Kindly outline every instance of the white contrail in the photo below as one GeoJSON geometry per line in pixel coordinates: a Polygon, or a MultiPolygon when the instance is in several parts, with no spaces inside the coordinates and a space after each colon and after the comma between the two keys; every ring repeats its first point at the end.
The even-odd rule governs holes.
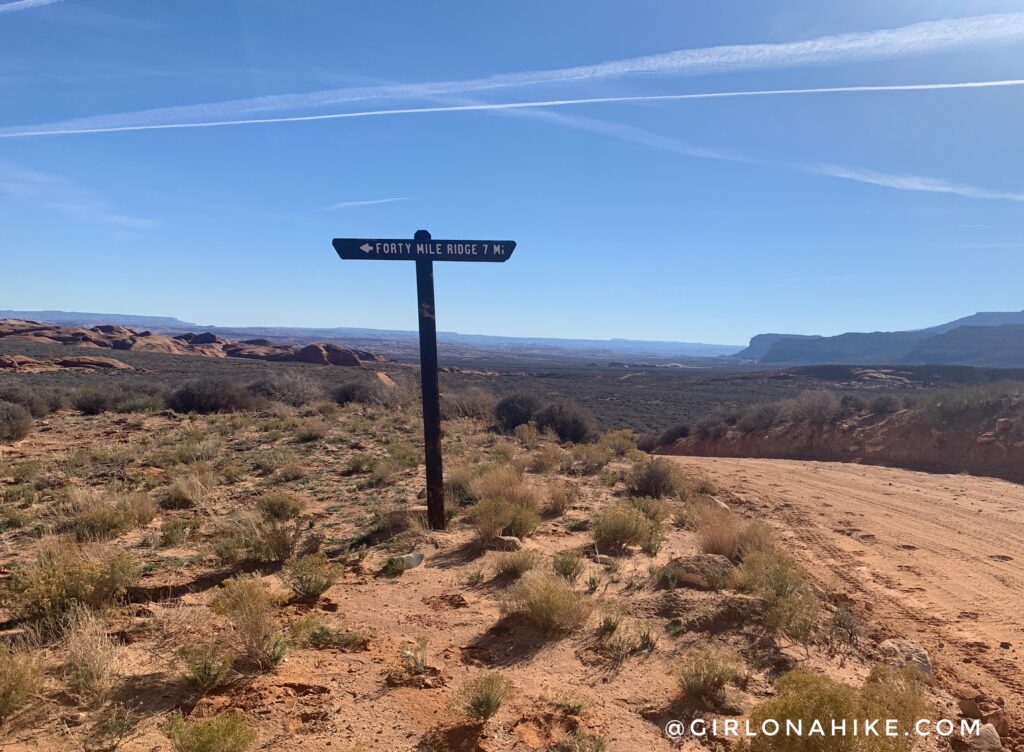
{"type": "Polygon", "coordinates": [[[18,1],[0,4],[0,14],[35,8],[53,4],[62,0],[16,0],[18,1]]]}
{"type": "Polygon", "coordinates": [[[510,73],[474,79],[349,88],[293,94],[274,95],[204,104],[167,107],[134,112],[100,115],[32,126],[13,127],[5,130],[60,132],[78,130],[94,132],[134,126],[201,121],[241,121],[257,113],[283,112],[369,101],[394,101],[424,99],[544,84],[560,84],[643,75],[689,75],[860,62],[907,57],[941,51],[954,51],[973,46],[1024,40],[1024,13],[1008,13],[924,22],[898,28],[833,35],[795,42],[737,45],[682,50],[627,59],[559,69],[510,73]]]}
{"type": "Polygon", "coordinates": [[[696,93],[663,95],[644,95],[580,98],[442,106],[414,107],[306,115],[207,121],[129,125],[114,125],[99,127],[36,126],[25,128],[16,127],[0,129],[0,138],[17,138],[156,130],[166,130],[317,121],[416,114],[550,108],[563,106],[648,102],[664,102],[724,98],[808,95],[839,93],[915,91],[1009,87],[1024,85],[1024,78],[1006,80],[923,84],[853,86],[696,93]]]}
{"type": "Polygon", "coordinates": [[[325,207],[328,210],[341,210],[366,206],[385,204],[409,200],[408,197],[392,197],[390,198],[363,200],[345,201],[336,203],[325,207]]]}
{"type": "Polygon", "coordinates": [[[957,195],[967,198],[1019,202],[1024,202],[1024,194],[992,190],[969,185],[950,182],[944,179],[915,175],[901,175],[860,168],[852,168],[831,164],[799,166],[803,169],[814,174],[854,181],[903,191],[919,191],[957,195]]]}

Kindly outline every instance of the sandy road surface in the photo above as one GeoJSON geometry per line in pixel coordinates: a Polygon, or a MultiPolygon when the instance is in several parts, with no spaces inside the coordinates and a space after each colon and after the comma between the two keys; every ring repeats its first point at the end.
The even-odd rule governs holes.
{"type": "Polygon", "coordinates": [[[784,460],[672,457],[684,467],[712,478],[718,485],[780,525],[793,550],[819,581],[850,595],[868,624],[882,633],[910,637],[928,648],[940,680],[956,694],[1002,696],[1015,721],[1024,717],[1024,486],[996,479],[926,473],[863,465],[784,460]]]}

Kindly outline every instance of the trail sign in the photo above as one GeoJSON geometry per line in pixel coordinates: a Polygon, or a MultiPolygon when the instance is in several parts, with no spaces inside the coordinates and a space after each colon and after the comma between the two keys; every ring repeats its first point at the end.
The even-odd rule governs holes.
{"type": "Polygon", "coordinates": [[[503,262],[508,260],[517,245],[514,241],[486,240],[433,240],[429,232],[420,229],[412,240],[400,239],[336,238],[332,244],[341,260],[411,260],[416,262],[417,291],[419,314],[419,330],[428,517],[428,523],[431,529],[444,529],[446,525],[444,503],[441,446],[441,428],[433,273],[433,261],[503,262]]]}
{"type": "Polygon", "coordinates": [[[371,259],[376,260],[417,260],[500,262],[508,260],[517,245],[514,241],[477,240],[432,240],[427,232],[427,240],[391,239],[334,239],[333,244],[339,256],[345,260],[371,259]]]}

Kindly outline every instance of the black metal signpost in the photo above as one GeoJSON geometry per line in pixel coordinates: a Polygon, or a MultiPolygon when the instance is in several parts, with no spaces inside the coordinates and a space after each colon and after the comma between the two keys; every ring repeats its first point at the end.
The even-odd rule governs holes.
{"type": "Polygon", "coordinates": [[[416,262],[421,372],[428,516],[430,529],[444,529],[446,524],[444,507],[438,367],[433,276],[433,261],[505,262],[511,256],[516,246],[515,241],[473,240],[434,240],[428,231],[419,230],[411,241],[404,239],[373,239],[339,238],[333,240],[333,246],[342,260],[403,260],[416,262]]]}

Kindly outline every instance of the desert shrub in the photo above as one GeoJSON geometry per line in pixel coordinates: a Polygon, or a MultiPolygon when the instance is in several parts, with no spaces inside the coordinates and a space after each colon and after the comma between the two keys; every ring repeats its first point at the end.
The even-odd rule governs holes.
{"type": "Polygon", "coordinates": [[[249,391],[261,398],[294,406],[302,406],[323,399],[326,393],[322,384],[315,378],[308,374],[294,371],[284,371],[264,378],[252,383],[248,387],[249,391]]]}
{"type": "Polygon", "coordinates": [[[612,450],[605,446],[597,443],[579,444],[572,447],[570,452],[571,462],[571,472],[578,475],[588,476],[597,474],[610,462],[613,456],[612,450]]]}
{"type": "Polygon", "coordinates": [[[557,483],[548,487],[548,501],[545,507],[545,514],[550,517],[559,517],[563,515],[576,503],[580,500],[581,494],[579,487],[571,483],[557,483]]]}
{"type": "Polygon", "coordinates": [[[167,406],[172,410],[179,413],[195,413],[204,414],[223,413],[251,409],[259,403],[253,394],[237,383],[220,379],[205,378],[191,381],[174,390],[167,398],[167,406]]]}
{"type": "Polygon", "coordinates": [[[683,696],[691,700],[703,703],[710,703],[718,698],[725,685],[738,679],[740,674],[736,657],[726,651],[708,646],[703,646],[690,650],[684,658],[679,679],[679,685],[683,696]]]}
{"type": "Polygon", "coordinates": [[[389,445],[387,451],[389,458],[395,462],[400,468],[416,468],[420,464],[421,458],[423,453],[410,441],[404,440],[395,442],[389,445]]]}
{"type": "Polygon", "coordinates": [[[33,418],[41,418],[60,408],[63,403],[63,395],[59,392],[34,388],[19,384],[12,384],[0,386],[0,402],[6,402],[22,406],[30,413],[33,418]]]}
{"type": "Polygon", "coordinates": [[[159,545],[164,548],[178,546],[185,542],[199,527],[198,521],[184,517],[168,516],[161,521],[159,537],[159,545]]]}
{"type": "Polygon", "coordinates": [[[509,535],[521,538],[530,536],[540,524],[541,520],[536,504],[528,505],[514,504],[502,498],[488,498],[474,505],[466,517],[477,532],[480,542],[485,544],[499,535],[509,535]]]}
{"type": "Polygon", "coordinates": [[[6,401],[0,400],[0,442],[10,442],[19,440],[25,437],[31,432],[33,425],[32,415],[24,406],[6,401]]]}
{"type": "Polygon", "coordinates": [[[673,444],[680,439],[690,436],[690,427],[686,424],[676,424],[663,431],[657,438],[656,442],[656,446],[664,446],[673,444]]]}
{"type": "Polygon", "coordinates": [[[309,443],[322,440],[328,436],[331,426],[329,422],[320,418],[312,418],[303,421],[298,427],[295,434],[298,441],[304,443],[309,443]]]}
{"type": "Polygon", "coordinates": [[[641,512],[647,519],[656,524],[660,525],[667,521],[671,514],[671,509],[668,503],[657,498],[645,497],[635,497],[627,500],[627,504],[641,512]]]}
{"type": "Polygon", "coordinates": [[[788,409],[793,420],[803,420],[817,426],[832,422],[841,417],[841,409],[839,399],[831,392],[824,390],[805,390],[794,399],[788,402],[788,409]]]}
{"type": "Polygon", "coordinates": [[[596,547],[601,553],[618,554],[625,552],[630,546],[638,546],[649,552],[656,551],[660,545],[662,534],[660,526],[646,517],[641,511],[627,504],[621,504],[605,508],[599,512],[592,522],[591,531],[596,547]]]}
{"type": "Polygon", "coordinates": [[[894,413],[901,409],[902,403],[898,397],[890,395],[880,395],[873,398],[869,404],[869,408],[872,413],[880,415],[886,415],[894,413]]]}
{"type": "Polygon", "coordinates": [[[265,516],[242,515],[224,522],[212,537],[211,544],[215,553],[224,563],[234,563],[242,560],[258,562],[283,562],[294,556],[313,554],[319,547],[321,540],[317,534],[311,531],[312,521],[300,517],[284,521],[265,516]]]}
{"type": "Polygon", "coordinates": [[[718,440],[724,437],[728,431],[729,426],[720,413],[714,412],[700,418],[695,424],[693,430],[694,435],[700,439],[713,441],[718,440]]]}
{"type": "Polygon", "coordinates": [[[559,447],[551,445],[546,445],[541,447],[530,457],[529,470],[534,473],[545,474],[561,466],[564,453],[559,447]]]}
{"type": "Polygon", "coordinates": [[[569,551],[556,554],[552,561],[552,570],[559,576],[571,583],[576,582],[584,570],[584,562],[582,557],[576,552],[569,551]]]}
{"type": "Polygon", "coordinates": [[[121,662],[122,649],[108,634],[101,620],[87,611],[77,610],[69,616],[62,653],[64,658],[63,677],[69,694],[85,704],[93,705],[101,703],[113,689],[121,662]]]}
{"type": "Polygon", "coordinates": [[[856,415],[864,411],[867,407],[865,401],[860,397],[856,395],[845,395],[840,398],[840,409],[843,415],[856,415]]]}
{"type": "Polygon", "coordinates": [[[570,441],[576,443],[586,442],[595,436],[597,429],[596,420],[589,412],[577,404],[563,401],[550,404],[535,413],[534,419],[538,429],[542,431],[552,430],[561,441],[570,441]]]}
{"type": "Polygon", "coordinates": [[[519,579],[529,571],[533,570],[540,564],[541,558],[535,551],[521,550],[500,555],[495,562],[495,573],[497,577],[508,579],[519,579]]]}
{"type": "Polygon", "coordinates": [[[339,568],[330,563],[325,554],[319,552],[298,558],[289,559],[285,564],[282,571],[282,577],[297,599],[308,602],[315,601],[335,583],[339,575],[339,568]]]}
{"type": "Polygon", "coordinates": [[[371,405],[384,404],[388,401],[388,395],[384,386],[378,383],[371,383],[363,381],[350,381],[338,385],[332,390],[331,395],[335,402],[340,405],[355,404],[371,405]]]}
{"type": "Polygon", "coordinates": [[[473,467],[466,465],[458,465],[444,471],[444,493],[446,504],[457,507],[472,502],[475,498],[471,490],[471,485],[475,474],[473,467]]]}
{"type": "Polygon", "coordinates": [[[526,574],[514,588],[506,607],[510,612],[518,615],[542,633],[552,635],[570,632],[582,626],[590,612],[590,605],[584,596],[574,590],[564,579],[552,574],[536,571],[526,574]]]}
{"type": "Polygon", "coordinates": [[[366,633],[332,625],[317,613],[307,613],[288,628],[291,641],[296,644],[319,649],[332,648],[348,652],[354,652],[366,650],[371,640],[371,635],[366,633]]]}
{"type": "Polygon", "coordinates": [[[526,424],[530,422],[540,407],[539,401],[532,394],[518,393],[507,396],[496,403],[494,410],[494,416],[498,428],[504,432],[510,432],[520,425],[526,424]]]}
{"type": "Polygon", "coordinates": [[[226,581],[211,601],[211,610],[228,619],[232,626],[240,647],[246,656],[263,669],[271,668],[283,658],[287,648],[286,637],[276,624],[275,612],[280,605],[280,599],[270,591],[261,579],[254,575],[241,575],[226,581]]]}
{"type": "Polygon", "coordinates": [[[627,481],[627,492],[633,496],[659,498],[678,495],[682,486],[681,473],[679,469],[672,461],[662,458],[652,460],[635,464],[627,481]]]}
{"type": "Polygon", "coordinates": [[[235,656],[218,645],[213,643],[206,643],[187,647],[180,651],[179,655],[184,665],[184,672],[187,679],[201,691],[206,692],[224,684],[230,675],[235,656]]]}
{"type": "Polygon", "coordinates": [[[111,548],[86,547],[67,540],[52,538],[41,542],[35,559],[13,571],[8,588],[4,596],[4,603],[11,617],[35,623],[45,630],[60,631],[69,615],[77,608],[100,609],[112,604],[122,596],[128,586],[134,584],[141,572],[139,562],[127,553],[111,548]]]}
{"type": "Polygon", "coordinates": [[[987,419],[1016,407],[1019,413],[1021,403],[1024,398],[1024,383],[1008,381],[982,385],[944,390],[920,400],[920,409],[928,422],[936,428],[946,428],[957,426],[975,425],[987,419]]]}
{"type": "Polygon", "coordinates": [[[161,384],[134,381],[129,383],[121,383],[117,389],[102,389],[90,386],[84,386],[71,396],[71,405],[85,415],[96,415],[111,411],[123,413],[138,412],[154,412],[164,408],[166,397],[166,389],[161,384]]]}
{"type": "Polygon", "coordinates": [[[38,692],[42,685],[43,671],[41,660],[22,645],[14,646],[6,643],[0,646],[0,725],[16,711],[26,704],[30,698],[38,692]]]}
{"type": "Polygon", "coordinates": [[[609,430],[601,436],[598,443],[607,449],[616,457],[623,457],[629,452],[637,447],[637,441],[638,437],[636,432],[630,429],[609,430]]]}
{"type": "Polygon", "coordinates": [[[739,417],[736,424],[738,429],[746,433],[757,431],[765,431],[782,421],[785,417],[779,403],[761,403],[746,408],[739,417]]]}
{"type": "Polygon", "coordinates": [[[457,392],[446,392],[442,394],[440,403],[442,418],[446,420],[461,418],[488,419],[493,415],[496,403],[496,397],[489,391],[476,387],[471,387],[457,392]]]}
{"type": "Polygon", "coordinates": [[[915,744],[914,736],[834,735],[828,734],[828,722],[843,723],[850,729],[857,719],[894,719],[901,728],[910,728],[917,719],[929,717],[930,709],[919,680],[909,672],[880,667],[873,670],[861,688],[849,686],[806,668],[794,669],[776,680],[774,697],[757,705],[751,713],[751,727],[760,728],[762,723],[771,719],[784,719],[807,729],[817,720],[825,725],[827,735],[803,734],[759,735],[750,739],[740,748],[746,752],[909,752],[915,744]]]}
{"type": "MultiPolygon", "coordinates": [[[[341,472],[342,476],[349,476],[365,474],[371,472],[377,460],[371,455],[367,453],[356,453],[349,458],[341,472]]],[[[446,474],[446,483],[448,479],[446,474]]]]}
{"type": "Polygon", "coordinates": [[[294,519],[300,516],[306,507],[303,501],[291,494],[284,492],[271,492],[258,497],[255,503],[256,508],[262,518],[267,521],[286,522],[294,519]]]}
{"type": "Polygon", "coordinates": [[[253,746],[256,738],[256,732],[240,713],[226,712],[211,717],[185,720],[179,710],[172,715],[167,727],[167,734],[171,741],[175,752],[245,752],[253,746]]]}
{"type": "Polygon", "coordinates": [[[464,684],[460,689],[458,695],[462,710],[471,718],[481,721],[485,721],[495,714],[513,691],[513,684],[498,672],[487,672],[464,684]]]}
{"type": "Polygon", "coordinates": [[[763,624],[768,631],[807,645],[813,637],[820,615],[820,605],[809,584],[804,570],[789,556],[774,549],[751,553],[736,570],[735,578],[738,588],[764,599],[763,624]]]}

